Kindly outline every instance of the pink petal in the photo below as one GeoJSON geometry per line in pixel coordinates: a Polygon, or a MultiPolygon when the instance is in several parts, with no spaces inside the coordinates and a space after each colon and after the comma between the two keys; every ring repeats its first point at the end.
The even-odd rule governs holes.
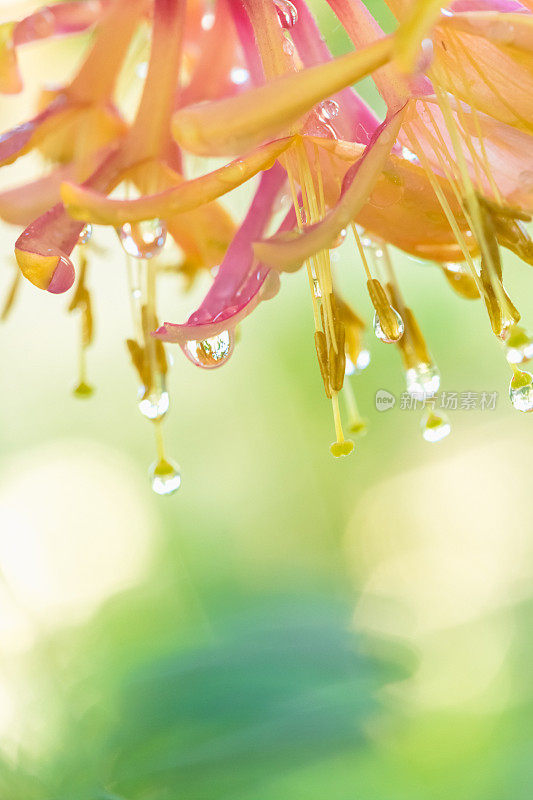
{"type": "MultiPolygon", "coordinates": [[[[153,335],[164,341],[179,343],[183,348],[186,342],[192,340],[199,341],[216,335],[227,329],[232,329],[264,299],[268,286],[269,269],[254,259],[252,248],[253,241],[262,236],[271,218],[274,203],[286,180],[285,171],[277,164],[262,175],[261,180],[247,215],[229,247],[212,286],[198,309],[189,318],[186,324],[164,323],[153,335]]],[[[283,223],[283,227],[292,227],[296,221],[293,210],[283,223]]]]}

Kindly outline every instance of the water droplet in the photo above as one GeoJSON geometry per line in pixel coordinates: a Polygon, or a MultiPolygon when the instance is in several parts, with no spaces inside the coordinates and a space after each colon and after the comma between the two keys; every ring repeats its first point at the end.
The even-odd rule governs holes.
{"type": "Polygon", "coordinates": [[[180,488],[181,482],[181,477],[179,467],[171,461],[164,458],[150,465],[149,474],[153,490],[156,494],[164,496],[173,494],[180,488]]]}
{"type": "Polygon", "coordinates": [[[191,340],[187,342],[183,348],[185,354],[195,365],[205,369],[210,369],[218,367],[224,364],[229,360],[234,348],[234,336],[232,332],[226,330],[212,337],[207,338],[201,341],[191,340]]]}
{"type": "Polygon", "coordinates": [[[507,360],[510,364],[519,364],[527,362],[533,358],[533,338],[520,326],[514,326],[510,333],[505,345],[505,352],[507,360]]]}
{"type": "Polygon", "coordinates": [[[533,411],[533,376],[528,372],[515,369],[514,374],[511,380],[509,392],[511,401],[515,409],[524,412],[529,412],[533,411]]]}
{"type": "Polygon", "coordinates": [[[421,425],[423,438],[428,442],[432,443],[439,442],[449,435],[451,431],[451,425],[446,415],[440,415],[436,414],[432,411],[430,411],[423,417],[421,425]]]}
{"type": "Polygon", "coordinates": [[[325,100],[317,105],[316,110],[317,115],[320,120],[326,124],[330,122],[337,116],[339,111],[339,107],[337,102],[333,100],[325,100]]]}
{"type": "Polygon", "coordinates": [[[232,82],[237,85],[241,85],[245,84],[248,80],[250,76],[249,72],[246,68],[240,67],[235,67],[231,69],[230,76],[232,82]]]}
{"type": "Polygon", "coordinates": [[[159,254],[164,247],[167,233],[166,225],[158,219],[154,219],[136,223],[126,223],[117,231],[123,248],[126,253],[136,258],[149,259],[159,254]]]}
{"type": "Polygon", "coordinates": [[[168,411],[170,403],[169,395],[163,382],[161,389],[154,388],[145,396],[145,389],[142,385],[139,390],[139,394],[138,407],[142,415],[146,418],[152,421],[156,421],[162,419],[168,411]]]}
{"type": "Polygon", "coordinates": [[[317,299],[322,297],[322,294],[319,281],[317,278],[313,278],[313,292],[314,294],[317,299]]]}
{"type": "Polygon", "coordinates": [[[399,341],[403,335],[404,331],[404,324],[400,314],[393,307],[392,310],[396,317],[398,326],[399,334],[397,338],[393,339],[388,337],[383,330],[377,313],[374,313],[373,324],[374,331],[377,338],[384,343],[393,343],[399,341]]]}
{"type": "Polygon", "coordinates": [[[73,389],[73,395],[78,398],[85,399],[91,397],[94,393],[94,388],[83,380],[73,389]]]}
{"type": "Polygon", "coordinates": [[[82,230],[79,235],[78,242],[79,245],[83,245],[88,243],[92,236],[93,232],[93,228],[91,224],[87,223],[82,230]]]}
{"type": "Polygon", "coordinates": [[[296,8],[290,0],[275,0],[275,4],[279,20],[283,28],[287,29],[292,27],[298,22],[298,12],[296,8]]]}
{"type": "Polygon", "coordinates": [[[408,393],[414,398],[422,401],[429,397],[433,397],[440,387],[440,374],[437,368],[434,364],[421,362],[417,366],[406,371],[406,385],[408,393]]]}

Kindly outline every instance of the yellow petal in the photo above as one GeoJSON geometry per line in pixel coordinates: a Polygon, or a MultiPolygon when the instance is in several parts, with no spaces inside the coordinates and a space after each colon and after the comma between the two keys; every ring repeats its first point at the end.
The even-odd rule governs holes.
{"type": "Polygon", "coordinates": [[[223,195],[255,176],[259,171],[269,168],[280,154],[288,147],[292,140],[286,138],[266,144],[245,158],[237,160],[199,178],[182,182],[157,194],[128,201],[111,199],[84,187],[68,183],[63,184],[61,191],[62,199],[70,214],[76,219],[101,224],[110,224],[116,226],[129,222],[137,222],[158,217],[166,219],[172,216],[190,211],[223,195]]]}
{"type": "Polygon", "coordinates": [[[393,43],[391,37],[386,37],[361,50],[346,55],[328,62],[292,73],[236,96],[214,102],[205,103],[179,110],[173,117],[173,132],[176,139],[185,149],[200,155],[219,155],[236,154],[251,149],[266,140],[274,139],[282,132],[289,133],[296,122],[317,103],[347,86],[358,81],[384,64],[390,59],[393,43]]]}

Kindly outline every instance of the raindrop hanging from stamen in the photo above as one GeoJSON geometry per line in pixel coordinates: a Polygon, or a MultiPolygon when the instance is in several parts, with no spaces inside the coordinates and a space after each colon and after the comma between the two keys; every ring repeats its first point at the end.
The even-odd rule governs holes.
{"type": "Polygon", "coordinates": [[[153,491],[157,494],[163,496],[167,496],[173,494],[180,488],[181,482],[181,476],[178,465],[166,458],[162,458],[150,465],[149,474],[153,491]]]}
{"type": "Polygon", "coordinates": [[[533,377],[529,372],[520,370],[513,366],[513,376],[510,383],[509,393],[512,404],[515,409],[522,412],[529,412],[533,411],[533,377]]]}
{"type": "Polygon", "coordinates": [[[397,330],[394,337],[385,333],[383,329],[377,312],[375,312],[373,320],[373,326],[376,337],[383,343],[394,343],[400,340],[404,332],[404,323],[398,311],[391,307],[391,310],[394,315],[396,322],[397,330]]]}
{"type": "Polygon", "coordinates": [[[158,255],[163,249],[165,245],[167,233],[166,225],[160,219],[154,219],[136,223],[125,223],[117,232],[123,248],[126,253],[136,258],[145,259],[150,259],[158,255]]]}
{"type": "Polygon", "coordinates": [[[510,364],[521,364],[533,359],[533,337],[530,336],[525,329],[520,326],[516,325],[511,331],[505,343],[505,353],[507,360],[510,364]]]}
{"type": "Polygon", "coordinates": [[[141,386],[139,390],[139,394],[138,407],[142,415],[146,418],[153,421],[161,420],[166,414],[170,405],[169,395],[166,389],[166,384],[164,376],[161,376],[159,387],[154,387],[147,393],[145,387],[141,386]]]}
{"type": "Polygon", "coordinates": [[[448,436],[451,431],[451,425],[446,415],[439,415],[432,411],[429,411],[423,418],[421,423],[422,433],[424,440],[431,443],[435,443],[441,441],[448,436]]]}
{"type": "Polygon", "coordinates": [[[406,370],[406,386],[408,394],[415,399],[423,400],[434,396],[440,387],[440,374],[437,368],[434,364],[421,362],[415,366],[406,370]]]}
{"type": "Polygon", "coordinates": [[[235,338],[233,332],[226,330],[218,334],[200,341],[190,340],[184,345],[182,349],[191,362],[197,366],[206,369],[212,369],[223,365],[229,360],[234,348],[235,338]]]}

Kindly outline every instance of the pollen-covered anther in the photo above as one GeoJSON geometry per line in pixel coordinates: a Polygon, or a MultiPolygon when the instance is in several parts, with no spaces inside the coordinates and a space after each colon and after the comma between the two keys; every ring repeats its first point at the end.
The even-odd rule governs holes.
{"type": "Polygon", "coordinates": [[[400,340],[404,331],[404,326],[402,318],[396,309],[392,306],[386,293],[378,279],[369,279],[367,283],[368,292],[376,313],[375,327],[376,335],[383,341],[387,343],[393,343],[400,340]]]}
{"type": "Polygon", "coordinates": [[[327,341],[325,333],[321,330],[316,330],[314,336],[316,352],[321,375],[323,381],[325,393],[327,398],[331,400],[330,373],[327,341]]]}

